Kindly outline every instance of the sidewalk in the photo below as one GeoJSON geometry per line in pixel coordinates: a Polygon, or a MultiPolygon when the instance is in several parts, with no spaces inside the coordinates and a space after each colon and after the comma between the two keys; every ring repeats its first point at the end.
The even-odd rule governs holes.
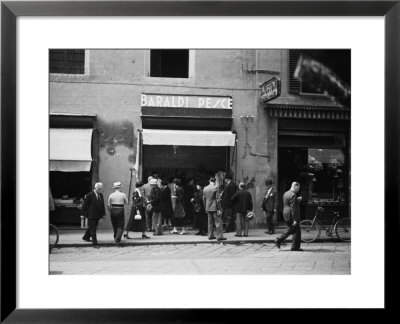
{"type": "MultiPolygon", "coordinates": [[[[164,229],[163,235],[159,236],[153,236],[151,231],[146,233],[150,239],[141,239],[141,233],[130,232],[129,236],[133,239],[126,239],[122,238],[121,243],[125,246],[150,245],[171,244],[194,244],[215,243],[232,244],[255,243],[271,243],[285,231],[285,227],[277,227],[273,235],[265,234],[266,229],[249,229],[249,237],[236,237],[234,232],[224,233],[224,237],[228,239],[220,242],[215,239],[211,240],[206,236],[195,235],[198,231],[189,229],[185,235],[174,234],[170,234],[170,229],[164,229]]],[[[81,239],[85,230],[63,230],[62,227],[59,231],[59,240],[57,246],[58,248],[65,247],[78,247],[91,246],[91,242],[86,242],[81,239]]],[[[115,246],[112,230],[97,230],[97,239],[100,246],[115,246]]],[[[332,241],[332,239],[322,234],[318,242],[325,241],[332,241]]],[[[291,237],[289,237],[286,242],[291,242],[291,237]]]]}

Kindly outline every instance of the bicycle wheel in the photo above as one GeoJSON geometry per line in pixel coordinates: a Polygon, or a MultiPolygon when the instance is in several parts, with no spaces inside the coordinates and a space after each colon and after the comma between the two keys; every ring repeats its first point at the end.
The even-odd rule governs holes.
{"type": "Polygon", "coordinates": [[[300,225],[301,233],[301,241],[307,243],[315,241],[318,238],[320,234],[320,229],[318,224],[315,220],[314,224],[311,220],[303,220],[298,224],[300,225]]]}
{"type": "Polygon", "coordinates": [[[54,247],[58,242],[59,238],[59,234],[57,228],[53,225],[50,224],[49,227],[49,245],[50,249],[54,247]]]}
{"type": "Polygon", "coordinates": [[[351,241],[351,222],[349,218],[342,218],[336,223],[335,227],[335,231],[336,235],[340,241],[349,242],[351,241]]]}

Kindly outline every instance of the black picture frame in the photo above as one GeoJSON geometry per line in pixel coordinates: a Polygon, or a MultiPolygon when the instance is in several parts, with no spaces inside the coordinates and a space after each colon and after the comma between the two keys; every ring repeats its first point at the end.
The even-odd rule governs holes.
{"type": "MultiPolygon", "coordinates": [[[[8,323],[63,323],[150,322],[176,322],[189,323],[227,321],[234,322],[239,310],[229,310],[229,315],[225,318],[226,310],[214,310],[213,314],[190,310],[162,310],[102,309],[93,310],[85,309],[16,309],[16,162],[16,29],[16,17],[21,16],[385,16],[385,22],[385,206],[381,208],[385,211],[385,309],[391,309],[395,302],[389,297],[395,286],[389,280],[395,280],[399,276],[388,265],[388,255],[398,253],[390,240],[398,234],[399,224],[400,197],[398,188],[399,182],[399,161],[400,149],[399,145],[400,75],[400,1],[270,1],[266,0],[254,1],[137,1],[133,0],[121,2],[105,1],[97,2],[85,1],[1,1],[1,169],[1,321],[8,323]]],[[[365,175],[371,178],[372,184],[374,175],[365,175]]]]}

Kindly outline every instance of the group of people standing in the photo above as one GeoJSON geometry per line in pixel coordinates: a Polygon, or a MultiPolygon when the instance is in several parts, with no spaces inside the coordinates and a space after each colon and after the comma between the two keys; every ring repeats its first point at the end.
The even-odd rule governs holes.
{"type": "MultiPolygon", "coordinates": [[[[171,234],[187,234],[188,219],[185,204],[185,192],[181,184],[181,180],[176,178],[170,183],[164,179],[149,177],[147,183],[137,182],[133,193],[129,219],[124,229],[124,206],[129,203],[126,194],[121,191],[122,185],[119,181],[113,184],[114,192],[109,195],[107,206],[109,210],[114,233],[114,241],[119,246],[122,238],[131,239],[129,232],[141,232],[143,239],[148,239],[146,232],[153,231],[154,236],[163,235],[163,222],[172,227],[171,234]]],[[[247,190],[245,183],[240,182],[238,187],[228,173],[224,178],[225,186],[217,186],[215,177],[210,177],[208,185],[203,188],[199,185],[194,185],[193,195],[189,200],[193,207],[193,227],[197,227],[199,231],[196,235],[208,235],[208,239],[222,241],[226,239],[222,233],[235,232],[236,237],[248,237],[249,225],[248,213],[253,210],[253,202],[251,194],[247,190]]],[[[91,241],[94,247],[98,247],[96,233],[99,219],[105,216],[104,198],[102,193],[103,187],[102,183],[96,183],[93,191],[87,194],[82,206],[82,215],[88,219],[88,227],[82,239],[86,241],[91,241]]],[[[299,189],[299,184],[295,182],[290,190],[284,194],[283,200],[284,206],[283,215],[289,229],[275,241],[277,248],[289,235],[293,235],[292,250],[299,250],[300,245],[299,208],[300,197],[296,195],[299,189]]],[[[265,182],[267,188],[263,200],[261,208],[265,213],[267,222],[268,230],[267,234],[274,234],[273,216],[277,211],[277,197],[272,180],[268,179],[265,182]]]]}

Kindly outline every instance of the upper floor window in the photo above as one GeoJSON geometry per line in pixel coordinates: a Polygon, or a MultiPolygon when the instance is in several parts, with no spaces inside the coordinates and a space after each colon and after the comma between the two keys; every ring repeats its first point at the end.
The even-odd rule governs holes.
{"type": "Polygon", "coordinates": [[[50,49],[49,58],[49,65],[50,73],[69,74],[85,74],[85,50],[81,49],[50,49]]]}
{"type": "Polygon", "coordinates": [[[150,50],[150,77],[180,78],[189,78],[189,50],[171,49],[168,50],[164,49],[158,50],[150,50]]]}
{"type": "Polygon", "coordinates": [[[304,93],[317,94],[322,94],[324,90],[313,87],[301,82],[294,77],[294,73],[300,56],[306,57],[321,63],[327,67],[343,81],[350,86],[351,82],[351,59],[350,50],[336,49],[294,49],[289,51],[289,92],[296,94],[304,93]]]}

